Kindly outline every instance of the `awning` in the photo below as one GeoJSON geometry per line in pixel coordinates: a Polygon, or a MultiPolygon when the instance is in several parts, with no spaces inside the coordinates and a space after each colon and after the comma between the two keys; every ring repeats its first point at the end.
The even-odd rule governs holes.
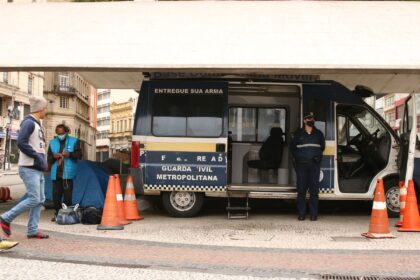
{"type": "Polygon", "coordinates": [[[351,88],[359,83],[372,87],[376,92],[409,92],[419,90],[420,82],[420,27],[420,2],[330,1],[185,1],[165,1],[161,2],[135,2],[0,4],[0,25],[9,27],[0,30],[0,70],[78,70],[98,88],[138,88],[142,72],[160,71],[181,72],[199,72],[294,74],[317,74],[323,79],[336,79],[351,88]]]}

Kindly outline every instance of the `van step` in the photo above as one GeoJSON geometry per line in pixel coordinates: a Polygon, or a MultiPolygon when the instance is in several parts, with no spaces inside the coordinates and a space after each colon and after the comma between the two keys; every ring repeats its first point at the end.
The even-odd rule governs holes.
{"type": "Polygon", "coordinates": [[[227,209],[225,210],[230,211],[248,211],[252,209],[248,206],[243,206],[245,207],[239,206],[234,206],[236,207],[229,206],[225,208],[227,209]]]}
{"type": "Polygon", "coordinates": [[[228,203],[226,208],[227,212],[228,219],[248,219],[249,215],[249,212],[251,208],[249,206],[249,192],[245,193],[245,197],[235,198],[231,197],[231,192],[228,192],[228,203]],[[236,205],[232,205],[232,202],[235,202],[236,205]]]}
{"type": "Polygon", "coordinates": [[[228,215],[228,219],[248,219],[249,213],[248,215],[248,211],[247,213],[229,213],[228,215]]]}

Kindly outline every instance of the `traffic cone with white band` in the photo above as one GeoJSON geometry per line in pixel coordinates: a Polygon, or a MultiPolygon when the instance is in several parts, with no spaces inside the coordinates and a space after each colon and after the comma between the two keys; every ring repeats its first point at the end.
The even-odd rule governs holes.
{"type": "Polygon", "coordinates": [[[408,184],[407,196],[406,201],[406,206],[404,212],[404,218],[402,226],[397,230],[399,231],[418,232],[420,231],[420,217],[419,212],[416,195],[415,193],[414,184],[413,180],[410,180],[408,184]]]}
{"type": "Polygon", "coordinates": [[[101,222],[101,224],[97,226],[97,230],[121,230],[125,228],[120,224],[118,220],[118,216],[116,196],[115,187],[115,176],[110,176],[109,178],[107,190],[104,207],[101,222]]]}
{"type": "Polygon", "coordinates": [[[401,227],[403,222],[404,213],[406,201],[407,191],[407,189],[404,183],[404,181],[400,181],[399,183],[400,191],[399,195],[400,211],[400,216],[399,221],[394,225],[397,227],[401,227]]]}
{"type": "Polygon", "coordinates": [[[140,216],[138,210],[136,198],[132,178],[131,176],[128,176],[127,181],[124,199],[124,204],[126,219],[129,220],[140,220],[144,218],[145,217],[140,216]]]}
{"type": "Polygon", "coordinates": [[[123,199],[121,187],[119,175],[116,174],[114,175],[115,179],[115,187],[116,193],[117,207],[119,223],[123,225],[126,225],[132,223],[126,219],[125,216],[124,202],[123,199]]]}
{"type": "Polygon", "coordinates": [[[369,238],[396,238],[391,233],[389,229],[389,224],[386,204],[385,199],[384,188],[382,179],[378,179],[375,193],[370,224],[368,233],[362,233],[362,236],[369,238]]]}

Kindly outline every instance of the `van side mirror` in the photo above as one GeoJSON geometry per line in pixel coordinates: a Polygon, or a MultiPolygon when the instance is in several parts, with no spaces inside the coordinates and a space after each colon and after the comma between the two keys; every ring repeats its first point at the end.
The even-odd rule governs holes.
{"type": "Polygon", "coordinates": [[[365,98],[373,96],[374,94],[373,90],[366,86],[361,85],[357,85],[353,91],[353,93],[362,98],[365,98]]]}

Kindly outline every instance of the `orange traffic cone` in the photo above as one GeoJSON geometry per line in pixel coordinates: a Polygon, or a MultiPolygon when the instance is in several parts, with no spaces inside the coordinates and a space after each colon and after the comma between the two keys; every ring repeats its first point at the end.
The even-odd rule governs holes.
{"type": "Polygon", "coordinates": [[[390,233],[389,224],[385,199],[383,183],[383,179],[378,179],[375,193],[370,224],[369,228],[369,232],[361,234],[368,238],[392,238],[396,237],[390,233]]]}
{"type": "Polygon", "coordinates": [[[8,200],[12,200],[12,198],[10,194],[10,190],[9,187],[4,187],[6,195],[5,196],[6,202],[8,200]]]}
{"type": "Polygon", "coordinates": [[[414,184],[413,180],[410,180],[408,185],[408,189],[406,201],[406,206],[404,212],[404,218],[402,226],[397,230],[400,231],[405,231],[416,232],[420,231],[420,219],[419,212],[416,195],[415,193],[414,184]]]}
{"type": "Polygon", "coordinates": [[[115,179],[115,183],[116,197],[117,203],[118,215],[119,223],[123,225],[126,225],[131,223],[125,217],[125,212],[123,199],[120,181],[119,175],[116,174],[114,175],[115,179]]]}
{"type": "Polygon", "coordinates": [[[11,200],[12,200],[12,199],[10,195],[10,191],[9,187],[0,187],[0,201],[7,202],[5,201],[11,200]]]}
{"type": "Polygon", "coordinates": [[[4,199],[5,195],[5,190],[4,192],[3,187],[0,187],[0,201],[5,202],[6,202],[6,199],[4,199]]]}
{"type": "Polygon", "coordinates": [[[129,220],[141,220],[145,218],[141,216],[140,216],[138,212],[138,210],[136,198],[133,184],[132,177],[128,175],[127,181],[124,199],[124,204],[126,219],[129,220]]]}
{"type": "Polygon", "coordinates": [[[404,213],[406,200],[407,193],[407,189],[405,186],[404,181],[400,181],[399,183],[400,191],[399,196],[400,210],[400,214],[399,221],[394,225],[397,227],[401,227],[403,222],[404,213]]]}
{"type": "Polygon", "coordinates": [[[116,195],[115,188],[115,176],[110,176],[109,178],[104,208],[102,217],[101,224],[97,226],[97,230],[121,230],[125,228],[119,223],[117,205],[116,195]]]}

